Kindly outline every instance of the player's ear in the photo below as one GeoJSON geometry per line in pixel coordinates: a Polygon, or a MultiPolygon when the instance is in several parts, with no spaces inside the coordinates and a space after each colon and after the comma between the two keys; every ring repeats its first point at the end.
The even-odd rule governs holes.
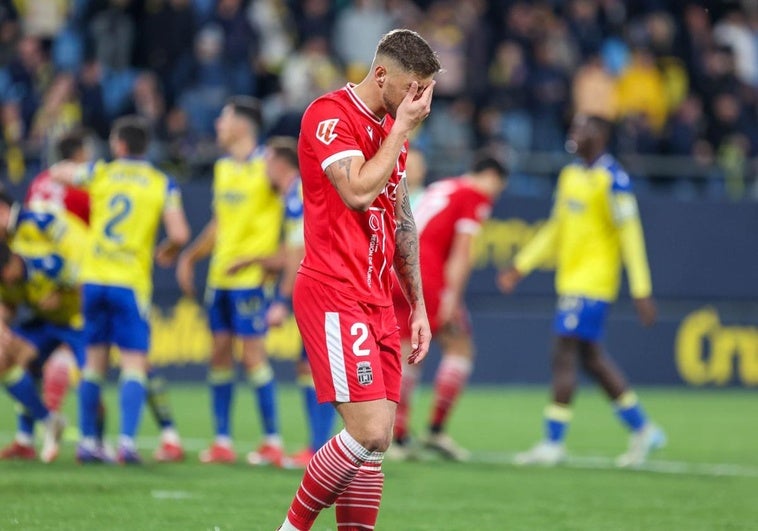
{"type": "Polygon", "coordinates": [[[386,80],[387,72],[386,68],[381,65],[377,65],[374,70],[374,77],[379,87],[382,88],[386,80]]]}

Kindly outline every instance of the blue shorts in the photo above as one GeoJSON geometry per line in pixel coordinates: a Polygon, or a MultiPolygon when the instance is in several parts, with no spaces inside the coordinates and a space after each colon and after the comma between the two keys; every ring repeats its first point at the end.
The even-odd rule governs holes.
{"type": "Polygon", "coordinates": [[[263,336],[267,331],[266,315],[270,302],[262,288],[244,289],[213,289],[209,288],[206,294],[206,303],[208,307],[209,324],[212,332],[230,332],[235,335],[242,336],[263,336]]]}
{"type": "Polygon", "coordinates": [[[149,348],[150,330],[147,313],[147,308],[141,308],[134,290],[123,287],[86,284],[83,287],[83,308],[87,345],[115,345],[122,349],[147,353],[149,348]]]}
{"type": "Polygon", "coordinates": [[[84,330],[78,330],[68,326],[58,325],[39,319],[35,319],[13,327],[13,332],[36,348],[40,364],[44,364],[50,355],[61,345],[67,345],[72,351],[79,367],[83,367],[86,357],[86,339],[84,330]]]}
{"type": "Polygon", "coordinates": [[[553,330],[557,335],[573,337],[592,342],[598,341],[603,335],[605,322],[610,306],[608,302],[579,297],[561,296],[558,301],[553,330]]]}

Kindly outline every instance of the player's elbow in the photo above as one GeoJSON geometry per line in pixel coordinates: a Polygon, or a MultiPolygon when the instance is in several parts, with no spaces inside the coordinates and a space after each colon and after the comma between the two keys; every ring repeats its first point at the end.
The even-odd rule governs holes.
{"type": "Polygon", "coordinates": [[[191,232],[188,225],[184,225],[182,226],[176,227],[172,230],[168,231],[168,237],[171,242],[176,246],[181,248],[185,246],[189,241],[191,237],[191,232]]]}
{"type": "Polygon", "coordinates": [[[362,212],[366,212],[374,202],[375,196],[367,193],[356,193],[343,196],[343,201],[346,205],[346,206],[352,210],[362,212]]]}

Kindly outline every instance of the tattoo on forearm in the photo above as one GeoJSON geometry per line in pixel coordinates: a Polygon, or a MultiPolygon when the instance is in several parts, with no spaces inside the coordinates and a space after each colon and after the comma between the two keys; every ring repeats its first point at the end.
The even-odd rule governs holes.
{"type": "Polygon", "coordinates": [[[397,214],[396,241],[396,248],[394,260],[395,269],[403,289],[412,305],[422,300],[422,288],[419,264],[419,247],[418,236],[415,222],[412,212],[406,183],[403,179],[401,192],[400,210],[397,214]]]}

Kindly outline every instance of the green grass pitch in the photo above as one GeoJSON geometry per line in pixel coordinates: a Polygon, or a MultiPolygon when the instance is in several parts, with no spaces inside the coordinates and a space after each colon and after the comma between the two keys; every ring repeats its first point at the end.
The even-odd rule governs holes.
{"type": "MultiPolygon", "coordinates": [[[[476,454],[473,463],[460,464],[431,459],[408,463],[386,462],[385,495],[376,529],[389,531],[526,530],[758,530],[758,409],[755,392],[739,390],[638,389],[649,414],[668,432],[669,446],[654,456],[644,471],[614,470],[611,459],[626,448],[626,435],[600,394],[590,388],[580,391],[568,440],[572,461],[556,469],[520,468],[508,464],[514,452],[527,448],[541,436],[541,412],[548,394],[545,388],[470,388],[456,411],[449,431],[476,454]]],[[[147,412],[143,419],[141,445],[148,464],[142,467],[80,466],[74,462],[74,442],[68,441],[54,464],[0,462],[0,530],[273,530],[281,523],[302,472],[250,467],[243,463],[244,455],[257,440],[258,422],[251,393],[239,385],[235,399],[234,431],[241,462],[232,466],[200,465],[196,454],[210,439],[210,419],[207,392],[202,386],[176,386],[170,391],[178,423],[190,453],[187,463],[155,465],[149,458],[155,443],[156,428],[147,412]]],[[[283,434],[289,451],[300,449],[306,438],[299,392],[293,387],[283,386],[280,401],[283,434]]],[[[13,436],[13,405],[4,397],[0,399],[0,443],[5,443],[13,436]]],[[[420,390],[413,424],[420,429],[426,416],[430,397],[428,388],[420,390]]],[[[108,433],[115,433],[117,422],[116,397],[112,390],[106,395],[111,416],[108,433]]],[[[313,530],[335,530],[333,511],[323,512],[313,530]]],[[[76,397],[69,395],[67,409],[72,419],[76,397]]]]}

